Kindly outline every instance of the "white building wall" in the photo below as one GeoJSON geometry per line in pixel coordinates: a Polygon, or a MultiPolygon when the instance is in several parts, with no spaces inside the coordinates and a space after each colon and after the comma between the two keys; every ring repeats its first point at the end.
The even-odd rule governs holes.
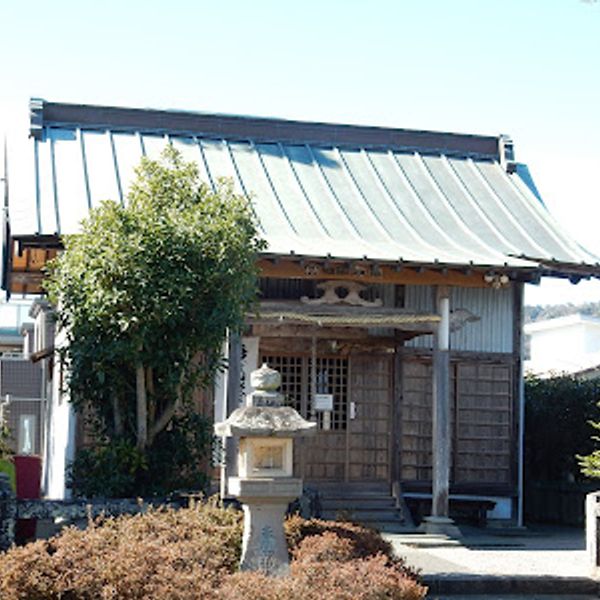
{"type": "MultiPolygon", "coordinates": [[[[259,337],[242,337],[242,344],[244,352],[244,356],[242,364],[244,386],[242,392],[244,396],[251,391],[250,384],[250,374],[258,368],[259,352],[259,337]]],[[[225,407],[227,402],[227,371],[218,374],[215,381],[214,394],[214,418],[215,422],[221,422],[227,418],[225,407]]],[[[226,352],[227,346],[225,343],[224,350],[226,352]]]]}
{"type": "Polygon", "coordinates": [[[600,352],[600,327],[593,325],[584,328],[584,347],[583,349],[584,353],[593,353],[600,352]]]}
{"type": "Polygon", "coordinates": [[[568,357],[573,358],[582,356],[585,351],[585,333],[584,328],[581,323],[560,327],[559,328],[533,332],[531,335],[531,354],[532,360],[539,361],[546,363],[553,361],[556,357],[568,357]]]}
{"type": "MultiPolygon", "coordinates": [[[[51,394],[48,400],[48,408],[47,431],[44,460],[44,476],[43,495],[49,499],[62,499],[69,498],[71,494],[66,485],[66,470],[75,457],[75,444],[76,414],[66,394],[61,392],[60,388],[66,374],[64,371],[66,367],[57,360],[54,366],[51,388],[51,394]]],[[[57,347],[64,342],[64,334],[59,334],[56,339],[57,347]]]]}

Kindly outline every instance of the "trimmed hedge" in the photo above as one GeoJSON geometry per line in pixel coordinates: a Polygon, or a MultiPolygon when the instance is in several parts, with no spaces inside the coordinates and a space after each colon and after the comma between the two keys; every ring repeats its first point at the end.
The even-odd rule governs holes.
{"type": "Polygon", "coordinates": [[[240,555],[242,528],[241,513],[210,502],[179,510],[156,509],[142,515],[106,519],[92,523],[83,531],[71,528],[51,539],[12,549],[0,556],[0,597],[4,600],[137,600],[155,598],[163,600],[223,600],[235,598],[253,600],[374,600],[378,599],[419,600],[425,596],[426,589],[417,582],[415,573],[393,555],[391,547],[376,532],[348,523],[328,522],[291,517],[285,524],[292,559],[290,576],[277,579],[258,573],[237,572],[240,555]]]}

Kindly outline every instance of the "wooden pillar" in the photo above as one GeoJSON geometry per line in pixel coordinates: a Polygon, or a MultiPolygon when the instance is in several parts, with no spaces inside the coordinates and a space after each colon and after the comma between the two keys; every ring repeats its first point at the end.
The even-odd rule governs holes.
{"type": "Polygon", "coordinates": [[[450,362],[449,358],[450,334],[450,288],[441,286],[436,289],[436,301],[438,314],[442,317],[434,338],[433,371],[433,410],[432,443],[433,452],[432,461],[432,516],[447,518],[449,514],[449,487],[451,440],[450,417],[450,362]]]}
{"type": "MultiPolygon", "coordinates": [[[[242,348],[240,336],[237,334],[230,333],[228,337],[228,363],[226,377],[226,387],[224,395],[225,406],[224,415],[224,419],[228,418],[234,410],[239,407],[242,393],[241,385],[242,363],[242,348]]],[[[229,477],[235,477],[238,473],[238,440],[232,437],[227,437],[224,442],[224,449],[225,455],[221,471],[221,496],[224,497],[228,496],[228,492],[227,481],[229,477]]]]}
{"type": "Polygon", "coordinates": [[[525,409],[523,364],[524,346],[524,337],[522,333],[524,322],[524,284],[515,282],[513,286],[514,311],[513,324],[513,407],[516,403],[516,417],[517,421],[516,432],[517,436],[516,453],[517,471],[516,476],[518,493],[517,498],[516,515],[517,527],[523,527],[523,521],[524,455],[525,409]]]}

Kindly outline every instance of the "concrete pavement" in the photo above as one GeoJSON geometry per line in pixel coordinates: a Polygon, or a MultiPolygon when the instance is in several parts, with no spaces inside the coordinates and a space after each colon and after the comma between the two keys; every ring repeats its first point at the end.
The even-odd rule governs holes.
{"type": "Polygon", "coordinates": [[[482,598],[509,598],[515,600],[520,593],[529,598],[542,598],[546,597],[566,599],[572,596],[579,599],[598,597],[599,583],[591,578],[583,530],[570,528],[539,527],[522,530],[496,530],[461,527],[462,537],[453,539],[447,537],[421,534],[384,534],[385,538],[392,543],[397,554],[406,558],[408,564],[420,570],[424,581],[430,588],[429,598],[435,599],[467,597],[476,600],[478,594],[483,594],[482,598]]]}

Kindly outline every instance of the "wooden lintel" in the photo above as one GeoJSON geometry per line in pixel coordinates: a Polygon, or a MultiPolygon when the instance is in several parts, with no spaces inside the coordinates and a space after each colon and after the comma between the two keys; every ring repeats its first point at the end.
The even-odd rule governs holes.
{"type": "Polygon", "coordinates": [[[384,265],[378,264],[375,269],[367,263],[363,264],[359,262],[351,263],[347,261],[328,261],[327,265],[324,261],[296,260],[282,259],[276,264],[267,259],[260,259],[258,263],[261,277],[322,280],[346,280],[370,283],[388,283],[418,285],[440,285],[466,287],[489,287],[483,276],[483,271],[470,270],[470,272],[446,267],[437,269],[422,267],[419,273],[412,269],[402,269],[398,271],[395,265],[384,265]]]}
{"type": "Polygon", "coordinates": [[[252,335],[259,337],[273,337],[290,339],[297,338],[310,338],[314,337],[320,339],[356,339],[364,337],[364,330],[359,330],[343,327],[320,327],[303,324],[304,325],[286,324],[278,324],[254,323],[252,326],[252,335]]]}
{"type": "MultiPolygon", "coordinates": [[[[395,352],[395,340],[388,338],[365,338],[343,339],[335,338],[329,339],[315,338],[317,353],[322,356],[347,356],[357,350],[375,353],[391,354],[395,352]]],[[[261,337],[260,342],[261,353],[284,354],[292,355],[297,354],[310,354],[312,350],[312,338],[300,337],[292,339],[279,337],[261,337]]]]}
{"type": "Polygon", "coordinates": [[[323,331],[330,332],[333,330],[338,332],[349,331],[354,333],[344,335],[344,337],[360,337],[366,330],[379,328],[388,329],[394,329],[405,332],[410,332],[414,335],[433,334],[436,330],[436,325],[433,323],[409,323],[398,325],[384,324],[358,324],[354,323],[318,326],[310,324],[300,319],[287,318],[282,321],[274,318],[272,319],[252,319],[251,324],[255,327],[261,327],[271,330],[281,330],[287,328],[293,328],[298,331],[297,335],[314,335],[317,337],[330,337],[329,334],[323,335],[323,331]],[[308,331],[313,333],[306,333],[308,331]]]}

